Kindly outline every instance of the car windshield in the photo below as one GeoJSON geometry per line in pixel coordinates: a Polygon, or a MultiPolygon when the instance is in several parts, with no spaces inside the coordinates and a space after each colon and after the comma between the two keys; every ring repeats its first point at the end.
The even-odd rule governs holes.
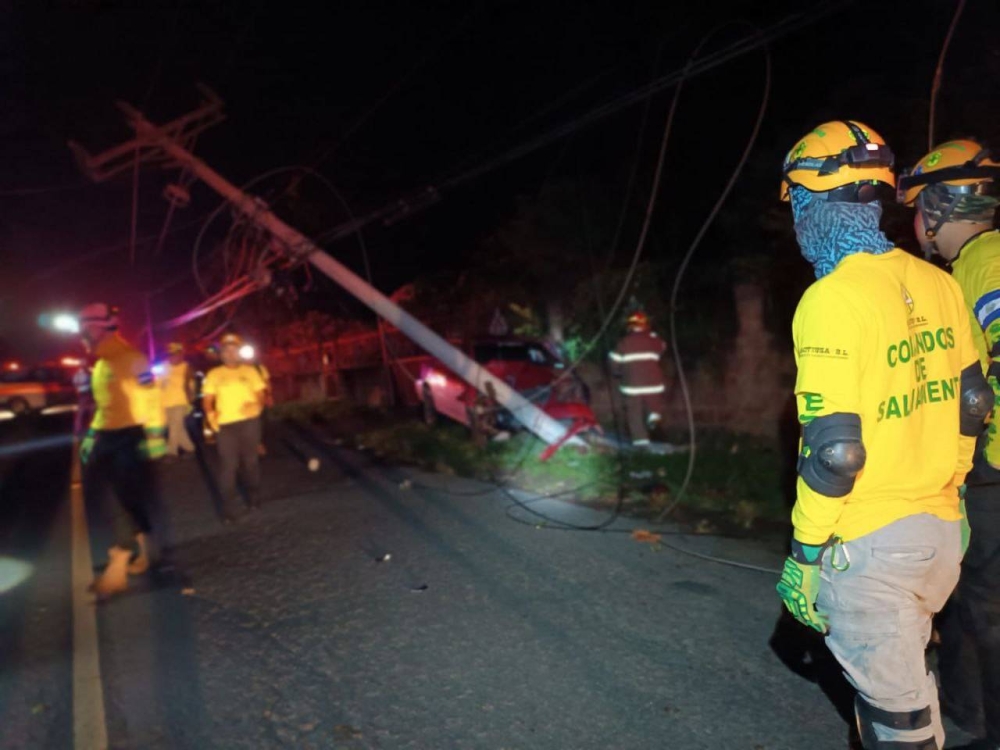
{"type": "Polygon", "coordinates": [[[16,383],[28,381],[28,373],[21,371],[10,371],[0,374],[0,382],[5,383],[16,383]]]}
{"type": "Polygon", "coordinates": [[[482,363],[499,361],[510,362],[527,362],[540,365],[553,365],[554,361],[551,355],[540,346],[523,342],[477,342],[474,346],[474,357],[477,362],[482,363]]]}

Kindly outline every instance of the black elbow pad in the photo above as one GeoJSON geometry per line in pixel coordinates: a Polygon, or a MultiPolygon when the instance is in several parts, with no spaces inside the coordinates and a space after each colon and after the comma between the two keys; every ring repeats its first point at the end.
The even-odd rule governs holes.
{"type": "Polygon", "coordinates": [[[960,385],[960,431],[963,436],[972,437],[978,436],[982,430],[985,421],[991,412],[994,402],[994,393],[982,373],[979,363],[968,366],[961,374],[960,385]]]}
{"type": "Polygon", "coordinates": [[[802,445],[798,466],[798,473],[809,487],[816,492],[827,497],[842,497],[848,495],[853,489],[856,477],[864,467],[866,460],[866,452],[861,439],[861,423],[859,414],[836,413],[815,418],[804,427],[802,445]]]}

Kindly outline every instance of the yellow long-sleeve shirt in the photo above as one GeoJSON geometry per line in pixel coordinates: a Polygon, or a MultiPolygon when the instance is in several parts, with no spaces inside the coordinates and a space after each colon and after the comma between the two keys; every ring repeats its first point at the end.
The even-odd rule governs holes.
{"type": "Polygon", "coordinates": [[[164,419],[159,389],[156,384],[147,359],[120,336],[116,334],[105,339],[96,347],[95,354],[97,359],[92,372],[91,387],[96,410],[91,426],[94,430],[114,430],[137,426],[152,428],[164,427],[164,419]]]}
{"type": "MultiPolygon", "coordinates": [[[[959,256],[953,263],[953,276],[963,291],[967,308],[972,319],[973,338],[985,376],[995,358],[1000,362],[1000,231],[988,231],[977,236],[963,247],[959,256]]],[[[996,376],[987,376],[994,393],[995,401],[983,448],[981,459],[985,459],[994,469],[1000,470],[1000,437],[998,433],[998,412],[997,405],[1000,401],[1000,383],[996,376]]]]}
{"type": "Polygon", "coordinates": [[[799,478],[792,517],[796,539],[806,544],[822,544],[834,534],[846,541],[866,535],[898,519],[926,512],[947,520],[960,520],[958,489],[970,469],[975,440],[959,435],[960,373],[977,362],[969,318],[958,284],[947,274],[897,248],[883,255],[858,254],[846,257],[832,273],[814,283],[801,298],[792,326],[798,375],[795,387],[800,423],[833,413],[859,414],[867,459],[850,495],[837,498],[822,496],[799,478]]]}
{"type": "Polygon", "coordinates": [[[169,408],[189,405],[188,390],[188,382],[190,378],[188,362],[182,362],[178,364],[167,363],[164,376],[161,381],[163,408],[169,408]]]}

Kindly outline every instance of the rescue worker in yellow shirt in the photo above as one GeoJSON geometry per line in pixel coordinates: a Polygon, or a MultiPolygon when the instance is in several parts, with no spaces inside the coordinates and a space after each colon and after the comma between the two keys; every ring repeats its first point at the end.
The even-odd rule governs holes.
{"type": "Polygon", "coordinates": [[[193,398],[193,374],[189,365],[184,356],[184,348],[181,343],[173,342],[167,345],[168,357],[161,383],[167,427],[167,455],[176,458],[181,450],[192,455],[195,449],[185,425],[186,418],[191,409],[193,398]]]}
{"type": "Polygon", "coordinates": [[[240,355],[241,339],[238,335],[232,333],[224,335],[220,342],[221,365],[210,370],[204,379],[203,392],[205,413],[210,424],[217,432],[217,443],[220,461],[219,482],[224,504],[225,521],[230,523],[236,520],[238,514],[235,507],[238,475],[250,509],[258,508],[260,479],[258,447],[261,441],[261,414],[264,406],[266,385],[255,367],[243,361],[240,355]]]}
{"type": "Polygon", "coordinates": [[[827,635],[825,641],[858,692],[855,706],[860,737],[866,750],[939,750],[945,746],[935,681],[924,660],[933,615],[942,608],[957,582],[965,537],[959,494],[972,464],[973,447],[994,399],[981,371],[960,288],[946,273],[892,245],[880,230],[881,201],[893,198],[893,156],[882,137],[856,120],[823,123],[801,139],[785,159],[782,198],[791,202],[797,242],[819,279],[802,295],[792,324],[797,371],[795,392],[802,431],[792,547],[777,589],[788,610],[801,622],[827,635]]]}
{"type": "MultiPolygon", "coordinates": [[[[933,149],[899,182],[902,202],[916,207],[915,232],[928,258],[935,254],[946,262],[963,291],[980,362],[996,397],[1000,397],[1000,237],[993,222],[1000,197],[1000,160],[978,141],[967,139],[946,142],[933,149]]],[[[977,735],[984,726],[986,736],[984,748],[1000,749],[1000,441],[996,400],[988,429],[981,433],[967,484],[965,503],[971,529],[971,543],[962,563],[962,573],[953,600],[938,622],[942,642],[939,651],[943,711],[962,727],[977,735]]]]}
{"type": "Polygon", "coordinates": [[[155,554],[152,550],[152,511],[157,508],[156,482],[151,461],[162,457],[165,451],[164,430],[159,392],[146,358],[118,333],[119,319],[117,308],[103,303],[85,306],[78,319],[84,344],[95,360],[91,378],[91,390],[96,410],[90,425],[79,446],[84,491],[88,507],[97,510],[104,508],[106,492],[113,489],[117,501],[114,514],[114,546],[109,550],[107,566],[91,587],[101,600],[127,589],[129,574],[137,575],[147,571],[155,554]]]}
{"type": "Polygon", "coordinates": [[[621,379],[619,389],[624,398],[629,431],[633,446],[643,448],[650,445],[649,430],[657,427],[662,420],[665,409],[665,384],[660,359],[666,351],[666,344],[651,328],[648,316],[643,311],[636,311],[628,317],[626,334],[609,354],[613,376],[621,379]]]}

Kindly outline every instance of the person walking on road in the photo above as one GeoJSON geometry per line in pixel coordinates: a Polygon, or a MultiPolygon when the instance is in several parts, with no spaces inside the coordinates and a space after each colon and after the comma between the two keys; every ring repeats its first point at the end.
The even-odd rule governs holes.
{"type": "MultiPolygon", "coordinates": [[[[978,141],[966,139],[946,142],[933,149],[899,182],[902,202],[916,207],[915,232],[928,259],[937,254],[952,270],[953,276],[963,291],[981,366],[996,396],[1000,397],[1000,237],[993,223],[1000,197],[1000,160],[978,141]]],[[[942,709],[960,726],[977,735],[985,728],[984,750],[1000,750],[1000,440],[997,408],[994,404],[990,426],[980,434],[965,497],[971,533],[970,547],[964,558],[958,588],[938,621],[940,637],[939,660],[942,709]]]]}
{"type": "Polygon", "coordinates": [[[994,399],[980,366],[960,288],[948,274],[892,245],[880,230],[881,201],[894,197],[893,155],[881,136],[856,120],[824,123],[801,139],[785,159],[782,199],[790,200],[797,242],[818,277],[801,298],[793,320],[797,407],[802,427],[792,545],[776,591],[797,620],[825,634],[827,644],[858,692],[854,708],[865,750],[940,750],[945,746],[936,683],[924,660],[933,615],[941,609],[956,585],[967,533],[959,503],[976,441],[994,399]]]}
{"type": "Polygon", "coordinates": [[[206,416],[211,426],[217,433],[217,444],[219,456],[219,481],[224,507],[225,521],[230,523],[236,520],[238,514],[235,506],[238,477],[250,509],[259,508],[260,475],[258,447],[261,441],[261,415],[265,401],[266,385],[255,367],[242,361],[240,354],[242,340],[238,335],[231,333],[223,336],[220,342],[221,365],[210,370],[204,379],[203,390],[206,416]]]}
{"type": "Polygon", "coordinates": [[[88,505],[96,511],[104,507],[107,490],[112,489],[117,499],[114,515],[114,546],[109,549],[107,567],[91,586],[100,600],[127,590],[129,574],[137,575],[146,572],[157,555],[151,550],[152,513],[158,506],[156,481],[151,462],[165,455],[165,445],[160,394],[146,358],[118,334],[119,314],[117,308],[103,303],[85,306],[79,317],[80,332],[85,345],[95,360],[91,378],[91,393],[96,407],[93,419],[79,446],[84,494],[88,505]]]}
{"type": "Polygon", "coordinates": [[[188,433],[185,423],[186,418],[191,409],[193,397],[193,375],[190,367],[184,356],[184,346],[177,342],[168,343],[168,360],[161,384],[163,392],[163,406],[165,410],[167,426],[167,456],[177,457],[182,449],[186,453],[191,454],[195,453],[195,447],[188,433]]]}
{"type": "Polygon", "coordinates": [[[650,445],[649,430],[657,427],[662,420],[665,409],[665,383],[660,361],[666,350],[666,343],[651,330],[648,316],[642,310],[631,314],[627,321],[627,333],[609,354],[613,376],[622,380],[619,389],[624,398],[629,431],[633,446],[642,448],[650,445]]]}

